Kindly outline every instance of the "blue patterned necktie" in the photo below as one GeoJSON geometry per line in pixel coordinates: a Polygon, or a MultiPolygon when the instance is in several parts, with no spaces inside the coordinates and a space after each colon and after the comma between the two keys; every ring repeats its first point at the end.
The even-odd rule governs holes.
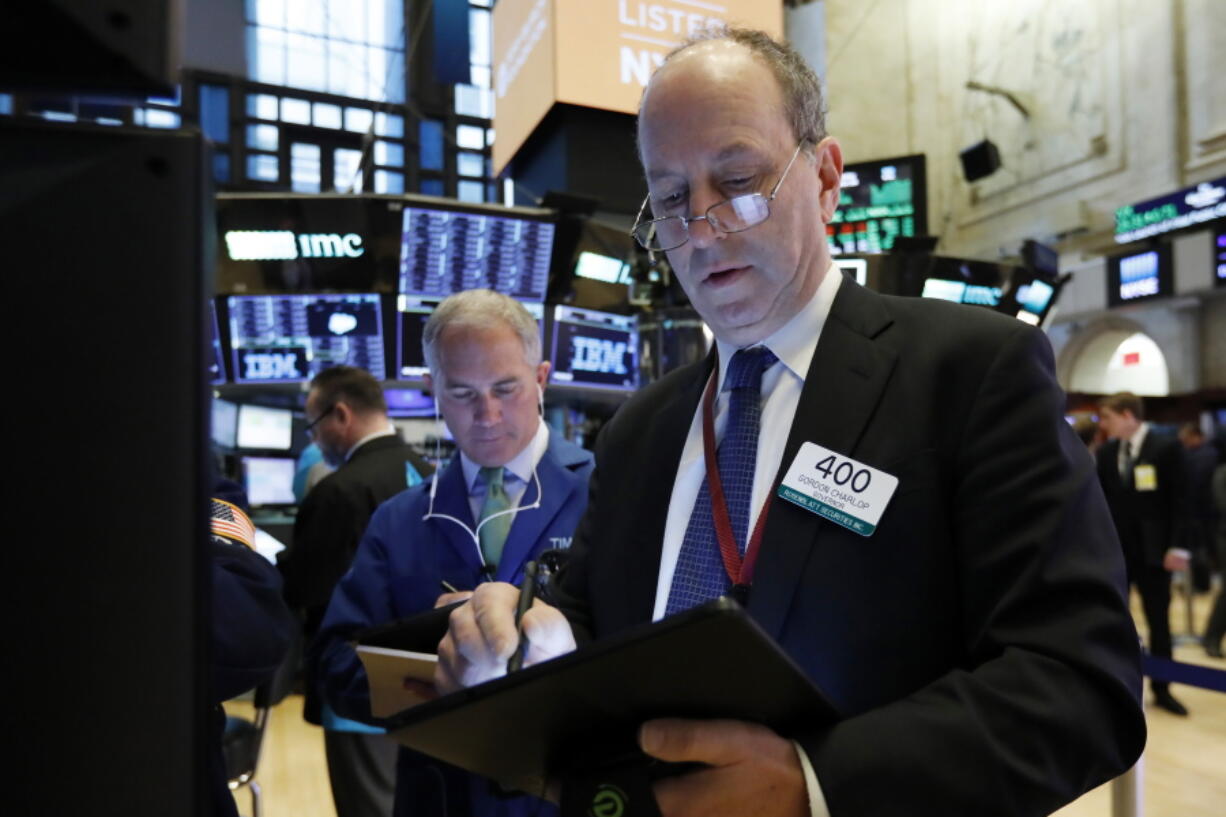
{"type": "MultiPolygon", "coordinates": [[[[763,346],[737,351],[730,360],[726,375],[726,384],[730,392],[728,423],[717,453],[718,467],[734,537],[743,557],[746,547],[761,414],[761,383],[763,372],[777,360],[776,356],[763,346]]],[[[704,478],[682,543],[665,611],[667,615],[696,606],[726,593],[731,585],[724,566],[714,526],[711,496],[708,480],[704,478]]]]}

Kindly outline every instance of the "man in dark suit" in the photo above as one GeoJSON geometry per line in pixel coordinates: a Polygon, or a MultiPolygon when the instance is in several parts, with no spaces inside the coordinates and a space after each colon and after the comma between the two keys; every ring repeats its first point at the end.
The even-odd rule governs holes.
{"type": "MultiPolygon", "coordinates": [[[[1185,509],[1185,474],[1181,445],[1175,437],[1154,432],[1144,419],[1143,404],[1138,396],[1125,392],[1109,396],[1099,404],[1100,421],[1110,440],[1097,453],[1098,473],[1124,553],[1129,582],[1138,588],[1149,633],[1149,648],[1152,656],[1172,658],[1172,643],[1169,620],[1171,571],[1188,569],[1190,554],[1185,548],[1176,547],[1185,509]]],[[[1177,715],[1187,716],[1187,709],[1170,692],[1167,682],[1154,682],[1154,704],[1177,715]]]]}
{"type": "MultiPolygon", "coordinates": [[[[327,698],[343,716],[372,721],[368,679],[350,641],[357,631],[416,614],[469,595],[468,590],[487,580],[522,583],[525,563],[546,550],[568,547],[586,503],[593,456],[557,435],[541,419],[538,406],[551,364],[542,360],[538,324],[521,303],[490,290],[468,290],[442,301],[426,324],[423,344],[432,374],[430,385],[460,451],[434,481],[420,484],[384,503],[372,518],[351,569],[338,584],[318,638],[319,664],[327,698]],[[462,592],[439,595],[444,582],[462,592]]],[[[507,797],[493,792],[490,782],[405,749],[401,751],[397,773],[395,814],[407,817],[496,817],[549,817],[556,810],[532,796],[507,797]]]]}
{"type": "MultiPolygon", "coordinates": [[[[831,265],[825,231],[838,205],[842,162],[839,144],[825,134],[818,80],[798,55],[759,32],[732,30],[674,51],[647,87],[639,116],[639,146],[650,193],[634,234],[648,249],[666,251],[674,273],[714,333],[718,347],[706,361],[672,373],[630,400],[601,432],[589,505],[560,583],[561,609],[539,604],[523,617],[532,662],[730,591],[747,598],[748,611],[832,698],[844,716],[838,723],[789,741],[763,726],[731,721],[658,720],[645,723],[639,734],[643,751],[667,761],[699,761],[712,767],[660,781],[653,787],[663,815],[857,815],[1046,814],[1131,765],[1144,742],[1137,640],[1126,610],[1122,559],[1089,455],[1065,422],[1049,344],[1034,327],[986,311],[939,302],[879,296],[841,277],[831,265]],[[846,465],[885,489],[865,500],[874,512],[838,513],[839,524],[777,495],[792,467],[819,482],[846,465]],[[738,553],[716,546],[716,525],[738,553]]],[[[444,690],[496,677],[516,642],[513,587],[491,583],[453,614],[435,682],[444,690]]]]}
{"type": "MultiPolygon", "coordinates": [[[[308,433],[318,443],[326,461],[338,469],[309,491],[296,516],[291,546],[281,553],[278,564],[284,578],[286,601],[305,615],[304,635],[308,643],[318,630],[336,582],[347,571],[372,513],[379,504],[432,473],[430,466],[400,439],[389,419],[381,385],[370,373],[355,367],[339,366],[321,371],[311,382],[305,405],[308,433]]],[[[325,728],[325,745],[333,794],[339,817],[389,817],[393,805],[396,745],[378,731],[338,716],[320,702],[311,666],[306,665],[304,718],[325,728]]]]}

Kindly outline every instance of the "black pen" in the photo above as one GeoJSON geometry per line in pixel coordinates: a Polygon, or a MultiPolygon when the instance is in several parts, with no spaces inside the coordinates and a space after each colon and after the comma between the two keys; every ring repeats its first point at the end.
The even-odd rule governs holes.
{"type": "Polygon", "coordinates": [[[525,655],[529,645],[528,639],[524,636],[522,621],[523,616],[532,605],[535,596],[538,570],[537,561],[528,561],[524,567],[524,577],[520,587],[520,592],[515,613],[515,622],[518,634],[518,644],[507,665],[507,673],[518,672],[522,667],[525,655]]]}

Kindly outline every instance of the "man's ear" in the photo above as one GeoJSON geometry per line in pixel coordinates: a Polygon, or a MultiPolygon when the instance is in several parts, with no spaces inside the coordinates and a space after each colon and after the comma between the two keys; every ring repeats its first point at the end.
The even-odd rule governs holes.
{"type": "Polygon", "coordinates": [[[843,166],[843,162],[840,145],[834,137],[826,137],[814,148],[815,168],[821,187],[819,198],[821,218],[824,224],[828,224],[833,218],[838,206],[843,166]]]}

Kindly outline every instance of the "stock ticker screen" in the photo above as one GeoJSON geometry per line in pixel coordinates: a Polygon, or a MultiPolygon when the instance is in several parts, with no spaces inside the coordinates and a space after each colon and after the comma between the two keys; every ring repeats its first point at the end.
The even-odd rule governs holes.
{"type": "Polygon", "coordinates": [[[233,373],[235,383],[307,382],[323,368],[342,364],[364,368],[381,381],[386,375],[380,303],[378,294],[346,294],[342,295],[273,295],[229,296],[228,301],[233,373]]]}
{"type": "Polygon", "coordinates": [[[925,235],[927,231],[925,162],[923,154],[846,165],[842,177],[839,207],[826,229],[832,253],[878,253],[888,251],[898,236],[911,237],[925,235]]]}
{"type": "Polygon", "coordinates": [[[557,305],[553,314],[552,379],[557,384],[624,391],[633,391],[638,385],[638,344],[637,321],[635,317],[557,305]]]}
{"type": "Polygon", "coordinates": [[[405,205],[403,216],[399,295],[441,299],[459,291],[476,288],[489,288],[523,301],[543,302],[546,292],[553,245],[555,226],[546,220],[492,212],[447,210],[405,205]]]}

